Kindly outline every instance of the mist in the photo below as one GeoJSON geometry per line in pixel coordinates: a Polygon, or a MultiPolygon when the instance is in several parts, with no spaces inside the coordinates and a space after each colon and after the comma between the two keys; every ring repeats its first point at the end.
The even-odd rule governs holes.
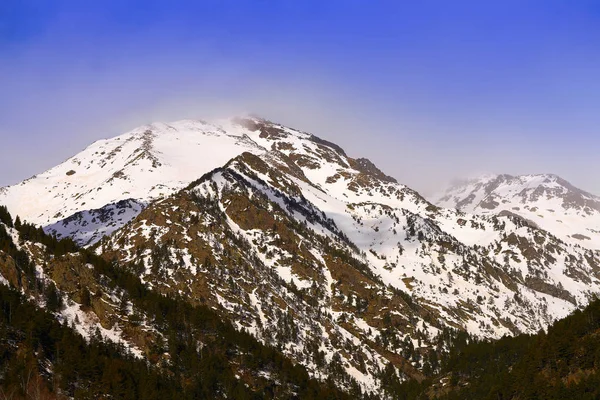
{"type": "Polygon", "coordinates": [[[50,168],[74,155],[96,140],[115,136],[151,122],[168,122],[183,119],[199,119],[212,120],[250,113],[314,134],[342,146],[351,157],[367,157],[383,171],[426,196],[438,193],[455,178],[473,177],[485,173],[527,174],[532,173],[555,173],[584,189],[594,193],[600,193],[596,172],[598,161],[586,153],[585,146],[566,142],[559,144],[532,140],[501,128],[482,124],[470,127],[466,122],[429,115],[420,115],[388,105],[383,109],[368,101],[369,93],[352,91],[342,85],[322,80],[275,80],[264,77],[230,76],[215,73],[205,80],[191,76],[179,76],[175,83],[165,78],[123,82],[120,88],[106,87],[106,79],[70,86],[68,82],[47,96],[32,96],[21,106],[28,110],[23,119],[15,119],[11,125],[0,127],[5,145],[0,150],[0,185],[13,184],[50,168]]]}
{"type": "MultiPolygon", "coordinates": [[[[223,13],[234,31],[223,28],[225,17],[200,30],[186,15],[158,10],[168,17],[132,29],[101,14],[102,19],[82,5],[78,12],[50,14],[33,33],[24,34],[10,43],[0,43],[0,136],[0,186],[13,184],[55,166],[97,140],[115,136],[147,123],[191,119],[213,119],[252,113],[340,144],[351,157],[367,157],[383,171],[427,196],[441,191],[451,180],[487,173],[555,173],[584,190],[600,195],[600,180],[595,176],[600,166],[596,152],[600,146],[597,80],[592,79],[600,63],[595,51],[581,56],[586,40],[573,49],[569,40],[553,43],[560,50],[570,49],[566,58],[539,46],[547,37],[516,41],[515,36],[529,28],[526,20],[514,25],[517,32],[499,40],[494,29],[478,32],[484,21],[493,21],[494,10],[482,12],[482,24],[461,26],[464,18],[450,22],[436,14],[433,20],[411,25],[407,15],[403,31],[396,29],[399,12],[386,19],[381,9],[360,17],[363,24],[359,36],[353,22],[360,18],[353,8],[324,10],[318,24],[304,20],[275,20],[261,30],[246,22],[253,5],[246,5],[240,15],[223,13]],[[328,25],[341,12],[348,20],[332,27],[328,25]],[[475,33],[480,32],[481,42],[464,44],[475,33]],[[443,32],[429,32],[442,21],[443,32]],[[112,34],[106,31],[108,21],[117,32],[112,34]],[[492,44],[499,53],[489,52],[492,44]],[[535,57],[527,54],[536,47],[535,57]]],[[[572,31],[579,42],[586,32],[574,29],[571,23],[556,27],[550,19],[537,29],[550,35],[572,31]]]]}

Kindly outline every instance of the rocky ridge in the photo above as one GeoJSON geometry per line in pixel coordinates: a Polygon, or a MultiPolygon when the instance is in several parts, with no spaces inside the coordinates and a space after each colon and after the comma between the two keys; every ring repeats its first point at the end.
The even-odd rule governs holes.
{"type": "MultiPolygon", "coordinates": [[[[390,371],[398,379],[420,379],[438,368],[437,359],[448,349],[452,329],[494,339],[506,334],[533,333],[586,304],[600,289],[600,257],[597,251],[569,241],[513,210],[502,213],[473,213],[435,206],[414,191],[386,175],[368,160],[350,158],[340,147],[309,134],[258,118],[241,118],[219,125],[190,121],[144,127],[116,139],[103,142],[107,150],[120,141],[135,143],[126,153],[123,146],[112,158],[91,162],[98,150],[86,150],[88,165],[104,164],[97,172],[104,178],[121,170],[127,194],[111,189],[98,199],[90,193],[100,192],[87,178],[77,181],[78,172],[67,175],[74,161],[85,159],[81,155],[29,182],[6,189],[0,198],[9,200],[47,180],[84,190],[87,200],[99,206],[94,212],[86,212],[87,203],[70,202],[57,212],[74,216],[65,223],[60,215],[53,219],[42,214],[39,220],[53,223],[46,230],[86,240],[79,243],[92,245],[97,255],[140,277],[150,289],[169,296],[186,298],[192,304],[207,305],[259,340],[276,347],[319,379],[332,378],[342,389],[358,385],[366,392],[382,394],[390,371]],[[85,233],[79,229],[91,218],[101,221],[85,233]],[[191,169],[173,180],[169,174],[185,165],[191,169]],[[210,157],[221,145],[225,150],[218,161],[210,157]],[[121,218],[112,203],[122,204],[126,211],[121,218]],[[190,158],[174,156],[180,152],[190,158]]],[[[96,179],[107,190],[115,180],[96,179]]]]}

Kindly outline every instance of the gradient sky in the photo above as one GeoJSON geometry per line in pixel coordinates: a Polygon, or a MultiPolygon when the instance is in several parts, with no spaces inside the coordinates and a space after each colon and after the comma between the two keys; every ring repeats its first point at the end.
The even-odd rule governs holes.
{"type": "Polygon", "coordinates": [[[492,172],[518,174],[552,172],[593,193],[600,194],[600,111],[600,1],[570,1],[366,1],[225,0],[203,1],[50,1],[2,0],[0,10],[0,185],[12,184],[64,161],[97,139],[114,136],[149,122],[196,118],[208,119],[250,112],[310,132],[339,144],[352,156],[367,156],[386,172],[427,195],[436,191],[453,178],[492,172]]]}

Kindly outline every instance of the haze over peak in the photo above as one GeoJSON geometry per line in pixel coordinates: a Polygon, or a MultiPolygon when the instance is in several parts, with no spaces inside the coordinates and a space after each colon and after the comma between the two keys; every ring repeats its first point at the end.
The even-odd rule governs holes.
{"type": "Polygon", "coordinates": [[[43,225],[52,224],[78,211],[95,209],[129,198],[145,201],[168,194],[182,187],[211,169],[223,164],[240,152],[265,152],[263,148],[248,138],[248,130],[230,120],[221,120],[222,126],[201,121],[182,120],[171,123],[154,123],[141,126],[119,136],[97,141],[63,163],[19,184],[5,188],[1,201],[11,209],[31,222],[43,225]]]}
{"type": "Polygon", "coordinates": [[[513,213],[521,216],[547,230],[566,241],[577,243],[583,246],[598,249],[600,248],[600,197],[578,188],[556,174],[546,173],[513,176],[505,174],[499,175],[489,175],[457,182],[443,193],[433,197],[432,201],[439,206],[459,209],[466,212],[486,214],[513,213]]]}

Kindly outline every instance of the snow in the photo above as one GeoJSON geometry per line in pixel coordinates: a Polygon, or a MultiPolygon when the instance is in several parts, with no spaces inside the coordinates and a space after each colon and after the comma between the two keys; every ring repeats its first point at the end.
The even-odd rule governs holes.
{"type": "Polygon", "coordinates": [[[104,340],[123,344],[125,348],[138,358],[142,358],[143,354],[141,350],[124,339],[122,332],[116,323],[110,330],[102,327],[96,315],[92,313],[83,311],[80,305],[70,300],[66,300],[67,305],[60,313],[63,320],[70,326],[74,326],[76,331],[89,341],[92,333],[97,329],[104,340]]]}
{"type": "Polygon", "coordinates": [[[119,202],[122,204],[109,204],[98,210],[92,210],[82,211],[75,214],[70,218],[48,225],[44,228],[45,232],[54,235],[58,238],[70,237],[78,244],[84,246],[92,245],[99,241],[103,236],[108,236],[120,228],[139,215],[146,205],[133,200],[119,202]]]}
{"type": "Polygon", "coordinates": [[[600,197],[592,195],[574,187],[557,176],[548,174],[526,175],[514,177],[507,176],[489,175],[469,180],[459,185],[450,188],[443,194],[434,196],[433,201],[440,206],[452,208],[459,206],[462,211],[487,215],[508,211],[524,217],[568,243],[580,245],[587,248],[600,250],[600,197]],[[485,204],[492,199],[497,205],[491,209],[485,204]],[[579,234],[589,238],[578,238],[579,234]],[[575,200],[578,204],[571,204],[575,200]]]}
{"type": "MultiPolygon", "coordinates": [[[[267,151],[250,140],[248,135],[253,133],[242,127],[227,121],[217,124],[186,120],[167,124],[157,123],[140,127],[115,138],[97,141],[81,152],[58,166],[16,185],[7,187],[0,191],[0,204],[6,205],[12,214],[32,223],[57,229],[57,233],[66,234],[65,230],[58,227],[60,222],[76,213],[99,209],[122,200],[131,199],[144,203],[172,194],[216,167],[221,166],[234,157],[244,152],[259,154],[267,151]],[[226,134],[222,126],[228,127],[226,134]]],[[[87,232],[80,233],[83,241],[95,233],[91,226],[87,232]]]]}

